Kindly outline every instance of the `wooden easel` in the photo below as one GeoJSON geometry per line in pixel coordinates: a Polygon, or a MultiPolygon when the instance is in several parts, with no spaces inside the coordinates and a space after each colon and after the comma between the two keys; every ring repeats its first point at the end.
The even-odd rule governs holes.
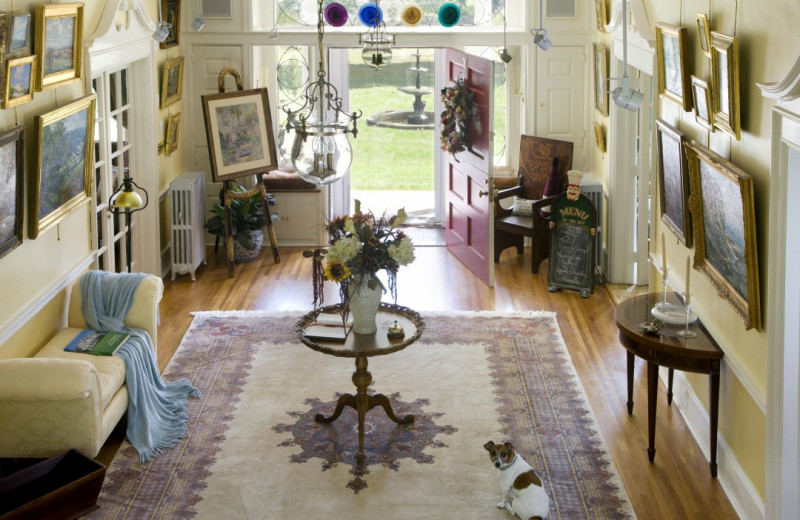
{"type": "MultiPolygon", "coordinates": [[[[231,207],[233,199],[245,199],[260,193],[262,197],[268,233],[273,253],[274,263],[280,263],[280,259],[276,236],[272,222],[271,212],[269,208],[268,194],[264,185],[260,180],[256,186],[243,192],[231,191],[231,181],[225,180],[223,184],[225,215],[226,249],[228,260],[228,278],[234,278],[234,250],[232,230],[232,216],[231,207]]],[[[225,93],[225,77],[229,74],[233,76],[235,81],[237,90],[244,90],[241,75],[233,67],[226,67],[221,70],[218,76],[218,93],[225,93]]]]}

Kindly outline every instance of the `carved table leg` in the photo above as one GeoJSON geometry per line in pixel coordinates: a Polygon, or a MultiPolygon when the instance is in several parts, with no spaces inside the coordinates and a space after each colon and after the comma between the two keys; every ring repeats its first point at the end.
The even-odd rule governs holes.
{"type": "Polygon", "coordinates": [[[627,391],[628,397],[627,406],[628,414],[631,416],[634,404],[633,399],[633,383],[634,375],[635,355],[631,352],[627,350],[627,391]]]}
{"type": "Polygon", "coordinates": [[[381,406],[392,421],[399,424],[408,424],[414,421],[414,415],[407,415],[399,419],[394,413],[388,398],[384,394],[368,395],[367,389],[372,381],[371,373],[367,370],[368,362],[368,357],[358,357],[355,362],[356,368],[352,376],[352,380],[357,389],[356,395],[345,394],[340,397],[333,413],[327,417],[321,414],[315,415],[315,421],[321,423],[331,423],[339,417],[345,406],[349,406],[355,409],[358,415],[358,435],[359,447],[357,457],[358,463],[363,463],[365,457],[364,448],[364,426],[366,413],[374,407],[381,406]]]}
{"type": "Polygon", "coordinates": [[[658,379],[658,373],[659,365],[651,362],[647,362],[647,376],[648,398],[648,450],[647,448],[648,457],[651,463],[654,461],[655,451],[654,445],[655,441],[656,417],[658,379]]]}

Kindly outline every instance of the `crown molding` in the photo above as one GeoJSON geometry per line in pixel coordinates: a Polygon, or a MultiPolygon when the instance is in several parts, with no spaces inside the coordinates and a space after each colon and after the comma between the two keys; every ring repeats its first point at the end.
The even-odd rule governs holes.
{"type": "Polygon", "coordinates": [[[773,83],[756,83],[756,86],[761,90],[762,96],[785,101],[792,100],[800,97],[800,57],[799,55],[793,66],[785,77],[780,81],[773,83]]]}

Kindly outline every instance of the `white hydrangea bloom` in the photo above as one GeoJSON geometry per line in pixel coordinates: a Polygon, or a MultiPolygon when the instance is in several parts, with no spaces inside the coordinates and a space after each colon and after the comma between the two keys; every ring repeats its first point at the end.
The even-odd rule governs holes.
{"type": "Polygon", "coordinates": [[[388,246],[388,254],[400,265],[407,265],[413,262],[415,258],[412,241],[407,237],[403,237],[397,245],[392,245],[388,246]]]}
{"type": "Polygon", "coordinates": [[[328,248],[326,256],[329,262],[334,262],[339,261],[344,263],[352,259],[361,251],[362,245],[356,236],[347,236],[341,238],[335,242],[328,248]]]}

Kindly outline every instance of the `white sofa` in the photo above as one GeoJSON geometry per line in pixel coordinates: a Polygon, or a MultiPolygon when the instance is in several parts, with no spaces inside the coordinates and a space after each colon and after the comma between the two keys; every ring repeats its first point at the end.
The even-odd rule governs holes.
{"type": "MultiPolygon", "coordinates": [[[[78,282],[71,288],[68,309],[67,327],[61,330],[32,357],[0,360],[0,457],[49,457],[73,448],[92,458],[96,457],[108,437],[127,410],[128,394],[125,384],[125,363],[118,357],[64,352],[64,348],[82,329],[87,328],[81,309],[81,292],[78,282]]],[[[163,281],[155,276],[147,276],[137,289],[132,306],[125,321],[127,327],[145,329],[157,346],[158,306],[163,293],[163,281]]]]}

